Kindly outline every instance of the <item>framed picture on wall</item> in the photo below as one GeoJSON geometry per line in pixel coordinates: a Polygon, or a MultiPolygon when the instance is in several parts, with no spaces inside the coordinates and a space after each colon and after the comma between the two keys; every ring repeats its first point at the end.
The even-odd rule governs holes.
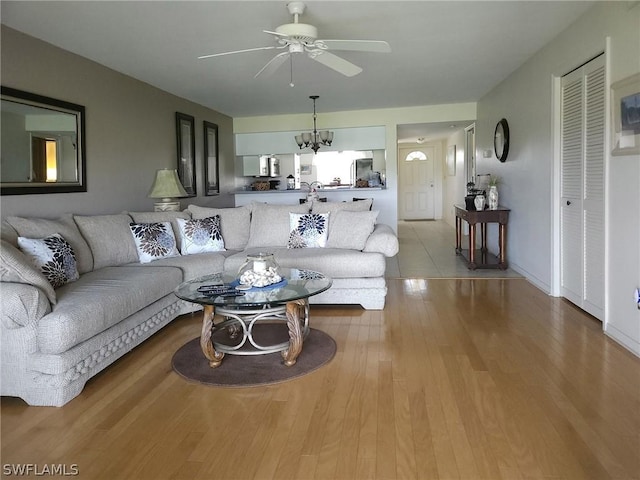
{"type": "Polygon", "coordinates": [[[448,147],[446,160],[447,172],[447,176],[455,176],[456,172],[456,145],[452,145],[448,147]]]}
{"type": "Polygon", "coordinates": [[[193,116],[187,115],[182,113],[176,112],[177,157],[177,167],[178,175],[183,186],[190,198],[196,196],[195,159],[195,121],[193,116]]]}
{"type": "Polygon", "coordinates": [[[210,196],[220,194],[219,183],[218,141],[218,125],[205,121],[203,122],[204,130],[204,144],[203,155],[205,187],[205,195],[210,196]]]}
{"type": "Polygon", "coordinates": [[[640,74],[635,74],[623,80],[616,82],[611,86],[612,90],[612,154],[617,156],[637,154],[640,153],[640,74]]]}

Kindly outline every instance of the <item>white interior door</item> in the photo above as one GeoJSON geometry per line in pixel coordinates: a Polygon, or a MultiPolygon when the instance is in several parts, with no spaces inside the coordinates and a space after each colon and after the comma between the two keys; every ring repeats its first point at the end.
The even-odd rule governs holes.
{"type": "Polygon", "coordinates": [[[435,219],[434,195],[435,187],[434,175],[435,147],[431,146],[425,146],[418,148],[399,148],[399,173],[399,217],[404,220],[435,219]]]}
{"type": "Polygon", "coordinates": [[[604,201],[605,197],[604,167],[605,147],[605,79],[604,56],[602,55],[562,78],[561,144],[561,210],[560,215],[561,269],[561,292],[563,296],[599,319],[604,319],[604,275],[605,237],[604,233],[605,217],[604,201]]]}

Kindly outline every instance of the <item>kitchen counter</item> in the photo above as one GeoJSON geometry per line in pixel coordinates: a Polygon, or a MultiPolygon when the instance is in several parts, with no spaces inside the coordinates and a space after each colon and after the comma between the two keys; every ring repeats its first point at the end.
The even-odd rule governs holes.
{"type": "MultiPolygon", "coordinates": [[[[268,194],[275,193],[286,194],[286,193],[306,196],[310,191],[306,189],[293,189],[287,190],[274,189],[270,190],[237,190],[233,192],[235,195],[242,194],[268,194]]],[[[379,191],[384,189],[384,187],[343,187],[345,186],[334,187],[328,186],[321,189],[316,190],[318,194],[325,193],[351,191],[379,191]]]]}
{"type": "MultiPolygon", "coordinates": [[[[389,224],[395,229],[397,222],[397,214],[395,198],[396,192],[383,187],[365,187],[361,188],[351,187],[327,187],[316,191],[320,198],[326,198],[328,202],[338,202],[351,201],[355,198],[373,198],[373,210],[380,211],[377,222],[389,224]]],[[[259,202],[284,205],[290,205],[299,204],[300,200],[305,200],[309,192],[307,188],[290,190],[266,190],[262,191],[244,190],[237,190],[233,193],[235,201],[235,206],[249,205],[253,202],[259,202]]]]}

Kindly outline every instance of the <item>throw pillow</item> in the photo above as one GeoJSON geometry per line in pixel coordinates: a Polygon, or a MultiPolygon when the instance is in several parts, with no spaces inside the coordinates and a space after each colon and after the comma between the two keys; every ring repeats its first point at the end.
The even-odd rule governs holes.
{"type": "Polygon", "coordinates": [[[11,216],[6,218],[7,222],[17,232],[17,236],[21,236],[27,238],[45,238],[54,234],[60,234],[72,247],[76,256],[78,270],[80,274],[86,273],[98,267],[94,267],[93,252],[75,222],[72,214],[65,214],[58,218],[54,219],[17,217],[11,216]]]}
{"type": "Polygon", "coordinates": [[[243,250],[247,245],[249,237],[251,217],[251,208],[247,206],[223,208],[216,208],[202,207],[194,205],[189,205],[188,210],[192,215],[192,219],[202,219],[218,215],[220,215],[220,223],[222,235],[225,244],[225,248],[233,250],[243,250]]]}
{"type": "Polygon", "coordinates": [[[368,238],[375,228],[375,224],[379,211],[354,212],[350,211],[338,211],[332,217],[327,244],[327,248],[338,248],[359,250],[363,250],[368,238]]]}
{"type": "Polygon", "coordinates": [[[224,242],[221,231],[220,219],[219,215],[202,219],[195,219],[187,220],[180,218],[176,218],[179,228],[181,243],[181,247],[180,251],[182,255],[196,254],[206,252],[225,251],[224,242]]]}
{"type": "Polygon", "coordinates": [[[249,241],[246,248],[261,247],[287,247],[290,230],[289,225],[289,213],[309,213],[309,207],[307,204],[299,205],[279,205],[254,203],[252,206],[252,214],[249,241]]]}
{"type": "Polygon", "coordinates": [[[191,219],[191,213],[187,211],[178,212],[174,211],[156,212],[152,212],[123,212],[123,214],[127,214],[130,216],[134,223],[148,223],[171,222],[174,234],[177,241],[177,249],[181,251],[180,230],[176,219],[180,218],[185,219],[191,219]]]}
{"type": "Polygon", "coordinates": [[[157,223],[130,223],[130,229],[134,239],[137,250],[140,263],[148,263],[156,259],[179,256],[179,253],[176,247],[176,242],[170,222],[159,222],[157,223]]]}
{"type": "Polygon", "coordinates": [[[42,239],[33,239],[22,237],[18,237],[18,245],[31,261],[44,275],[53,288],[58,288],[69,282],[77,280],[79,277],[76,258],[73,248],[61,235],[57,233],[42,239]]]}
{"type": "Polygon", "coordinates": [[[0,244],[0,282],[11,282],[32,285],[41,289],[46,295],[51,304],[55,304],[57,300],[55,291],[47,279],[38,268],[30,262],[29,258],[13,245],[1,239],[0,244]]]}
{"type": "Polygon", "coordinates": [[[319,214],[308,213],[304,214],[294,213],[290,213],[290,233],[287,248],[322,248],[326,246],[328,235],[328,223],[329,213],[319,214]]]}

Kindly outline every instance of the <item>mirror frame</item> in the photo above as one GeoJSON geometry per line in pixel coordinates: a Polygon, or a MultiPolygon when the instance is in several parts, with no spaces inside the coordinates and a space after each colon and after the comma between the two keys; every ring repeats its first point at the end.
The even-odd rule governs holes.
{"type": "Polygon", "coordinates": [[[85,106],[44,96],[8,87],[1,86],[1,99],[5,100],[75,115],[76,119],[76,130],[78,147],[76,160],[78,172],[78,181],[74,182],[44,184],[40,183],[34,185],[29,182],[4,182],[0,181],[0,195],[45,194],[83,192],[87,192],[86,170],[85,106]]]}
{"type": "Polygon", "coordinates": [[[183,187],[187,193],[189,198],[197,195],[196,179],[195,140],[195,118],[187,114],[175,112],[176,122],[177,158],[177,167],[178,175],[183,187]]]}

